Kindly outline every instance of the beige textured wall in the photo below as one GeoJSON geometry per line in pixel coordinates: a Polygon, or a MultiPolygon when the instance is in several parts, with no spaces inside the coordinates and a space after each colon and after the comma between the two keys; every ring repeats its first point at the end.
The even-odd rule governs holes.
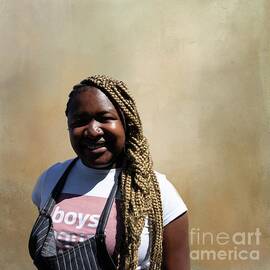
{"type": "MultiPolygon", "coordinates": [[[[30,201],[31,190],[40,172],[50,164],[73,156],[68,140],[64,112],[67,95],[71,86],[89,74],[104,73],[127,81],[135,96],[141,113],[146,133],[150,142],[156,169],[167,174],[169,178],[177,187],[189,208],[190,226],[203,232],[219,233],[224,232],[231,236],[236,232],[254,232],[258,227],[262,234],[259,245],[252,241],[251,245],[237,246],[238,250],[259,249],[260,260],[193,260],[193,270],[213,269],[230,270],[269,269],[270,223],[269,199],[270,183],[270,74],[270,2],[266,0],[228,0],[224,1],[204,0],[170,0],[166,1],[110,0],[82,1],[62,0],[38,1],[0,0],[0,55],[1,59],[0,78],[1,145],[0,196],[1,209],[0,230],[1,237],[0,268],[11,270],[33,269],[27,251],[28,235],[36,213],[30,201]]],[[[208,243],[202,246],[192,245],[192,250],[212,249],[216,251],[234,249],[234,244],[221,245],[208,243]]]]}

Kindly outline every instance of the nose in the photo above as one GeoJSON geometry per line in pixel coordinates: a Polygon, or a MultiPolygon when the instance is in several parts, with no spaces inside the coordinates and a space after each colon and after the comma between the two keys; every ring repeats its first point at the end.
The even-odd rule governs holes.
{"type": "Polygon", "coordinates": [[[104,134],[102,129],[99,124],[94,118],[93,120],[91,120],[87,126],[87,127],[84,131],[84,135],[92,139],[94,139],[98,137],[103,136],[103,134],[104,134]]]}

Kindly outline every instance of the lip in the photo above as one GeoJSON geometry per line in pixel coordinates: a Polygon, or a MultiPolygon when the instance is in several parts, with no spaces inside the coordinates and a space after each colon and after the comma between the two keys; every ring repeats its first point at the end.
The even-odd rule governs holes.
{"type": "Polygon", "coordinates": [[[94,154],[96,154],[104,152],[107,150],[105,142],[101,141],[103,142],[86,142],[82,144],[83,148],[88,152],[90,152],[94,154]]]}
{"type": "Polygon", "coordinates": [[[93,154],[101,154],[107,151],[107,148],[104,146],[100,146],[102,147],[96,147],[98,148],[91,149],[87,147],[86,150],[87,151],[93,154]]]}

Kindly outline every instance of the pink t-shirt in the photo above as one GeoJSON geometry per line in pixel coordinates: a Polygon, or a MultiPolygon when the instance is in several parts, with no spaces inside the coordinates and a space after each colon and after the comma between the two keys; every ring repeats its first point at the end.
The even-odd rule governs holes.
{"type": "MultiPolygon", "coordinates": [[[[67,177],[65,185],[61,193],[51,214],[52,217],[54,230],[58,248],[65,249],[94,235],[97,227],[100,215],[114,183],[116,181],[121,169],[116,169],[104,170],[88,168],[79,160],[78,160],[67,177]]],[[[159,173],[156,173],[160,188],[163,211],[163,226],[165,226],[171,221],[188,210],[186,206],[174,187],[166,178],[166,176],[159,173]]],[[[61,163],[57,163],[44,172],[40,177],[34,189],[32,196],[32,200],[38,208],[42,208],[46,202],[52,190],[71,160],[61,163]]],[[[113,254],[117,237],[119,237],[117,233],[117,206],[120,199],[120,192],[117,192],[115,201],[112,208],[106,228],[106,244],[109,254],[113,254]]],[[[139,249],[139,267],[136,269],[146,269],[149,264],[150,248],[149,241],[151,241],[147,218],[141,237],[141,243],[139,249]]]]}

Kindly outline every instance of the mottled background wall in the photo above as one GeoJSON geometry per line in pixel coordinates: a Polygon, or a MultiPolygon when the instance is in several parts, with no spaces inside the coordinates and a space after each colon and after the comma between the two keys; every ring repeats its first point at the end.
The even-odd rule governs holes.
{"type": "Polygon", "coordinates": [[[213,260],[193,259],[193,270],[214,269],[230,270],[269,269],[270,223],[269,199],[270,183],[270,133],[270,2],[266,0],[228,0],[224,1],[198,0],[170,0],[166,1],[110,0],[82,1],[62,0],[38,1],[0,0],[0,55],[1,59],[0,78],[1,145],[0,198],[1,209],[0,228],[1,239],[0,268],[11,270],[33,269],[27,250],[28,235],[36,214],[30,200],[31,190],[40,172],[50,164],[74,156],[68,141],[64,113],[66,98],[70,87],[89,74],[104,73],[122,79],[128,83],[136,98],[142,117],[146,134],[149,139],[156,169],[167,174],[169,178],[177,187],[189,207],[190,227],[214,234],[224,231],[231,236],[236,232],[254,232],[258,227],[262,234],[259,245],[254,242],[237,246],[231,242],[224,246],[208,242],[203,245],[191,245],[192,250],[212,249],[216,250],[260,250],[260,259],[213,260]]]}

